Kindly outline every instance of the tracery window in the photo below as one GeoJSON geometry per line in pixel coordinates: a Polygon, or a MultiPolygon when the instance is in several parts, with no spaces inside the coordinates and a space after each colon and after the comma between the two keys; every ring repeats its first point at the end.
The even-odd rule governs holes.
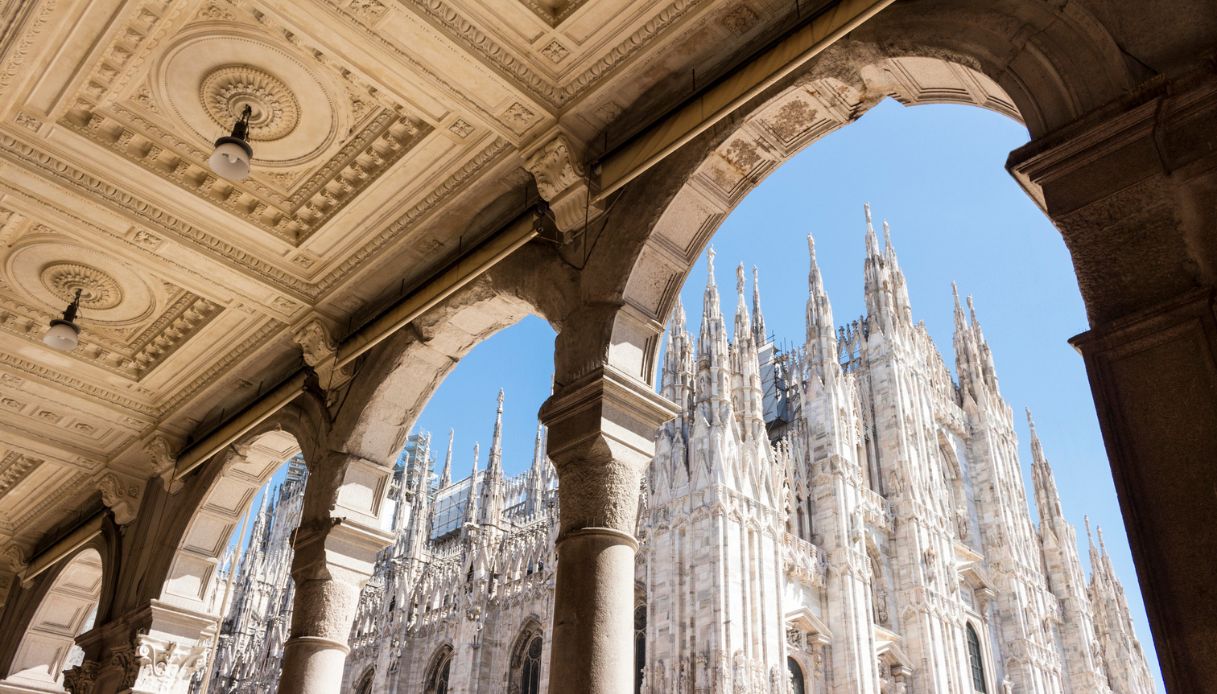
{"type": "Polygon", "coordinates": [[[646,604],[636,606],[634,613],[634,646],[635,668],[635,694],[641,694],[646,658],[646,643],[645,639],[647,619],[646,604]]]}
{"type": "Polygon", "coordinates": [[[371,694],[373,681],[373,671],[370,667],[361,677],[355,689],[355,694],[371,694]]]}
{"type": "Polygon", "coordinates": [[[510,662],[509,689],[510,694],[540,694],[541,670],[541,662],[543,647],[543,640],[540,627],[533,621],[524,628],[516,641],[510,662]]]}
{"type": "Polygon", "coordinates": [[[790,683],[790,690],[792,694],[805,694],[805,677],[801,667],[797,661],[788,656],[787,661],[790,683]]]}
{"type": "Polygon", "coordinates": [[[451,646],[443,646],[434,658],[432,665],[429,669],[424,690],[424,694],[448,694],[451,663],[453,652],[451,646]]]}
{"type": "Polygon", "coordinates": [[[974,691],[983,694],[987,693],[986,681],[981,653],[980,642],[977,633],[971,624],[966,624],[966,630],[967,644],[971,670],[973,687],[974,691]]]}

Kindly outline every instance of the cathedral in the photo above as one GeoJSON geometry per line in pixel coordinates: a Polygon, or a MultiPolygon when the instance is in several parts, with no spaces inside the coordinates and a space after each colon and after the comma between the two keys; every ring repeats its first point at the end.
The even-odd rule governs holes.
{"type": "MultiPolygon", "coordinates": [[[[1087,526],[1091,577],[1084,577],[1074,528],[1065,520],[1048,461],[1030,421],[1035,525],[1024,488],[1011,408],[1001,397],[993,359],[970,300],[954,305],[955,378],[922,324],[914,322],[906,284],[885,226],[881,244],[866,208],[865,316],[839,327],[834,320],[811,240],[805,340],[798,349],[780,351],[766,331],[755,269],[748,306],[743,265],[737,269],[737,302],[732,330],[721,309],[711,249],[701,322],[694,339],[679,303],[672,316],[662,363],[662,394],[680,407],[678,417],[661,427],[648,475],[640,488],[634,597],[635,691],[651,694],[734,693],[1078,693],[1151,694],[1154,684],[1099,531],[1097,547],[1087,526]]],[[[530,469],[515,478],[503,474],[501,390],[494,432],[483,466],[477,446],[462,465],[449,439],[438,480],[431,474],[442,448],[427,433],[411,436],[395,468],[390,494],[395,542],[381,554],[359,600],[344,677],[344,692],[535,693],[547,691],[558,527],[557,480],[539,427],[530,469]]],[[[213,596],[226,610],[211,681],[195,678],[196,692],[275,692],[292,603],[290,532],[299,524],[305,466],[294,459],[281,486],[265,493],[244,552],[230,548],[213,596]]]]}

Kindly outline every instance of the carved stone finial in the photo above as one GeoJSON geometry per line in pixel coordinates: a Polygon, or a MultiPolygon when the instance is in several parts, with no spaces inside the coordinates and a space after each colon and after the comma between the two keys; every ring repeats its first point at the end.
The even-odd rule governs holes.
{"type": "Polygon", "coordinates": [[[138,509],[141,492],[140,485],[128,485],[116,474],[108,472],[97,481],[97,488],[101,493],[102,501],[113,513],[115,522],[119,525],[126,525],[135,519],[138,509]]]}
{"type": "Polygon", "coordinates": [[[575,149],[566,136],[559,134],[528,156],[526,167],[534,176],[539,194],[549,205],[558,228],[566,234],[582,228],[589,220],[598,216],[602,209],[591,204],[589,183],[582,165],[576,156],[575,149]]]}

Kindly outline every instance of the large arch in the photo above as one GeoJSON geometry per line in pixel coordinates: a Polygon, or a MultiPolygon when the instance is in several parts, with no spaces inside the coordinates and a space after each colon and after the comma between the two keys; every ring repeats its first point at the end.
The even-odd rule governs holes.
{"type": "Polygon", "coordinates": [[[36,607],[24,628],[11,664],[0,687],[7,685],[30,690],[63,691],[64,671],[80,662],[84,655],[75,644],[75,637],[91,628],[99,610],[105,576],[102,555],[96,547],[88,545],[54,568],[54,574],[45,581],[45,590],[28,596],[36,607]]]}
{"type": "Polygon", "coordinates": [[[653,385],[656,374],[659,333],[687,273],[727,214],[770,172],[821,137],[852,122],[886,97],[907,105],[935,103],[971,104],[1024,121],[1032,136],[1041,136],[1070,122],[1126,92],[1136,81],[1118,47],[1102,26],[1074,2],[1062,8],[1005,0],[979,5],[961,0],[914,0],[893,5],[724,122],[666,159],[612,200],[597,243],[604,248],[589,263],[583,292],[614,308],[590,322],[565,364],[560,358],[558,373],[575,373],[589,350],[604,354],[618,368],[653,385]],[[614,214],[617,208],[629,209],[628,218],[614,214]]]}
{"type": "Polygon", "coordinates": [[[216,575],[223,555],[243,516],[248,513],[258,492],[283,463],[302,449],[298,439],[286,430],[274,429],[247,438],[220,457],[215,476],[190,518],[172,556],[158,599],[166,604],[219,618],[223,600],[217,597],[216,575]]]}
{"type": "Polygon", "coordinates": [[[334,415],[334,430],[329,445],[335,451],[387,466],[398,455],[406,435],[435,391],[460,360],[477,345],[529,315],[537,315],[556,327],[561,325],[575,300],[577,271],[541,242],[532,242],[380,344],[353,366],[353,377],[334,415]]]}
{"type": "Polygon", "coordinates": [[[84,662],[69,675],[104,691],[135,681],[136,690],[185,692],[194,673],[207,663],[223,607],[216,588],[218,567],[241,518],[248,511],[257,492],[285,460],[301,450],[307,458],[315,454],[317,440],[328,428],[328,419],[309,393],[258,425],[171,487],[157,483],[149,484],[138,519],[124,532],[124,537],[152,538],[148,542],[124,547],[110,604],[100,611],[96,627],[80,635],[76,642],[84,651],[84,662]]]}

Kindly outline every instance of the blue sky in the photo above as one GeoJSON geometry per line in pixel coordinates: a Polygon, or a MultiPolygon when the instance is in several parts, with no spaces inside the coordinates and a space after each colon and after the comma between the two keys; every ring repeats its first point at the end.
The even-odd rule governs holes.
{"type": "MultiPolygon", "coordinates": [[[[1003,394],[1014,410],[1028,490],[1030,453],[1023,407],[1031,406],[1047,456],[1054,467],[1065,513],[1083,538],[1082,559],[1087,562],[1082,517],[1104,528],[1107,546],[1126,589],[1137,632],[1156,676],[1158,668],[1082,361],[1066,340],[1088,327],[1066,249],[1058,233],[1003,168],[1008,153],[1028,140],[1025,127],[1003,116],[963,106],[904,107],[887,100],[852,125],[817,142],[777,170],[740,204],[713,238],[725,313],[734,312],[734,267],[740,261],[760,268],[764,312],[770,332],[790,343],[802,340],[807,267],[805,234],[812,233],[837,323],[849,321],[863,313],[863,202],[871,202],[877,227],[882,218],[890,220],[895,248],[908,281],[915,321],[923,319],[948,364],[953,367],[951,280],[958,282],[961,294],[971,294],[992,349],[1003,394]]],[[[420,418],[419,429],[432,430],[439,463],[450,425],[456,432],[455,479],[468,475],[474,441],[489,445],[499,386],[505,388],[505,467],[509,473],[522,472],[530,463],[538,409],[549,392],[552,375],[553,330],[538,318],[529,318],[486,341],[461,362],[440,388],[420,418]]],[[[706,275],[704,256],[693,269],[682,294],[692,325],[698,324],[706,275]]]]}

